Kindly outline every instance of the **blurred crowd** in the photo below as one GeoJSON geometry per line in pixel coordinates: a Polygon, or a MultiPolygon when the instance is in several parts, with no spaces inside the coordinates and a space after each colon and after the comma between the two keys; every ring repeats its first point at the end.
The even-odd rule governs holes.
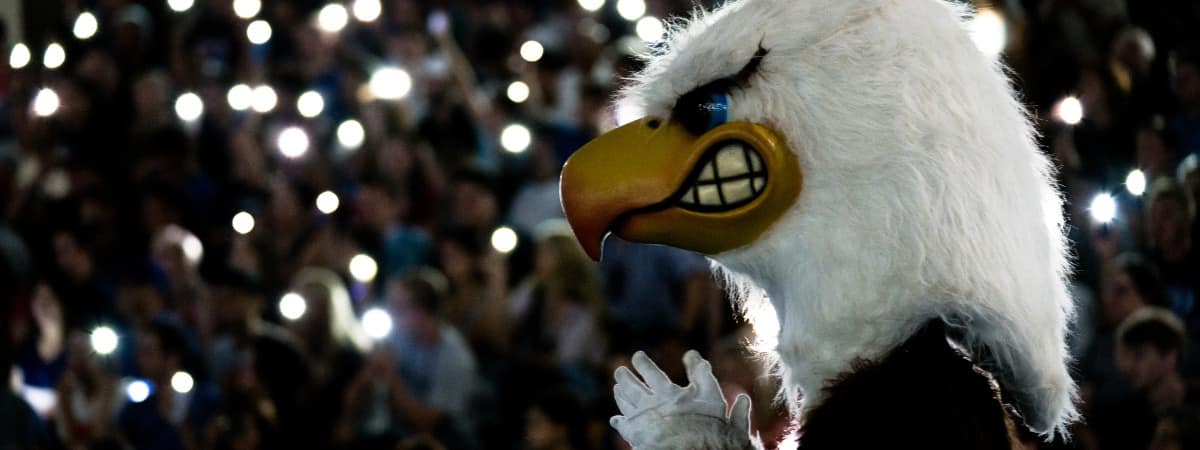
{"type": "MultiPolygon", "coordinates": [[[[0,449],[241,449],[274,448],[599,450],[625,448],[606,422],[615,413],[610,374],[637,350],[647,350],[677,382],[683,380],[682,354],[692,347],[710,359],[728,397],[747,392],[755,399],[753,426],[771,449],[796,428],[761,362],[744,347],[753,334],[734,313],[703,257],[674,249],[607,240],[600,264],[584,255],[561,216],[557,185],[560,166],[575,148],[626,119],[607,105],[624,77],[641,67],[636,55],[662,36],[663,19],[716,3],[681,0],[347,0],[29,0],[5,10],[0,35],[10,56],[0,75],[0,367],[12,367],[0,393],[0,449]]],[[[1200,290],[1196,202],[1200,186],[1200,3],[1180,0],[1009,0],[986,4],[971,26],[977,43],[1009,63],[1068,197],[1071,240],[1077,263],[1072,285],[1079,311],[1071,342],[1085,417],[1064,449],[1200,449],[1200,290]]]]}

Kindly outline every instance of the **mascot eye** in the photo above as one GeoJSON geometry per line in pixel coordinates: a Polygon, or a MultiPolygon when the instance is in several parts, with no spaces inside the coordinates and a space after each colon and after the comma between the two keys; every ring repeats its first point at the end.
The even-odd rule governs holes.
{"type": "Polygon", "coordinates": [[[723,92],[708,92],[701,90],[690,92],[681,97],[677,102],[672,112],[673,119],[684,126],[689,132],[695,135],[700,135],[728,121],[729,99],[727,94],[723,92]]]}

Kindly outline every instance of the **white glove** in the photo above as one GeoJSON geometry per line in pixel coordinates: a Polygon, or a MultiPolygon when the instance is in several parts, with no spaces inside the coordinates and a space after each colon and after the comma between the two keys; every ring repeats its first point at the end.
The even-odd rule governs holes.
{"type": "Polygon", "coordinates": [[[701,357],[698,352],[691,350],[685,354],[683,360],[686,367],[689,384],[685,387],[676,386],[661,369],[644,353],[639,351],[632,358],[632,364],[643,379],[639,379],[625,366],[618,368],[614,374],[617,384],[613,387],[616,401],[622,415],[611,417],[610,424],[636,449],[717,448],[741,449],[754,448],[749,435],[750,398],[743,394],[738,396],[728,417],[726,415],[727,405],[710,363],[701,357]]]}

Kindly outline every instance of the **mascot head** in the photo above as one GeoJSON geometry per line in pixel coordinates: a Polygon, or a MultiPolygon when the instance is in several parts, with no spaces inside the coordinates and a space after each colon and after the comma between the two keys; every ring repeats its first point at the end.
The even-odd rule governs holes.
{"type": "Polygon", "coordinates": [[[569,159],[562,176],[562,204],[581,244],[596,259],[608,232],[635,241],[670,245],[707,254],[722,271],[769,299],[779,325],[777,349],[785,379],[804,392],[804,410],[821,403],[822,388],[859,360],[879,358],[903,342],[926,321],[941,318],[961,333],[956,339],[995,375],[1031,430],[1050,435],[1073,417],[1075,388],[1068,375],[1064,339],[1071,306],[1064,280],[1066,270],[1061,203],[1047,160],[1034,145],[1031,127],[999,63],[976,49],[964,24],[969,12],[941,0],[741,0],[673,25],[669,37],[648,56],[647,66],[622,93],[619,104],[642,112],[642,117],[594,140],[569,159]]]}

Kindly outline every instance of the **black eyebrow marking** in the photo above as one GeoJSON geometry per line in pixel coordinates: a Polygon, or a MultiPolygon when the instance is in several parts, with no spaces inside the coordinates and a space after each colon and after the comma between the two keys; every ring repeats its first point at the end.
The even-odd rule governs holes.
{"type": "Polygon", "coordinates": [[[706,94],[720,92],[729,92],[735,88],[744,89],[748,87],[751,79],[754,75],[758,74],[762,61],[768,54],[769,50],[765,48],[760,40],[757,50],[743,67],[736,73],[732,75],[716,79],[693,89],[678,98],[682,99],[697,94],[706,94]]]}
{"type": "Polygon", "coordinates": [[[734,74],[714,80],[691,90],[677,98],[671,110],[671,118],[680,122],[692,133],[698,135],[703,133],[709,124],[707,105],[711,102],[713,94],[728,94],[735,89],[744,89],[749,87],[750,79],[758,73],[763,59],[769,52],[760,42],[754,54],[745,65],[734,74]]]}

